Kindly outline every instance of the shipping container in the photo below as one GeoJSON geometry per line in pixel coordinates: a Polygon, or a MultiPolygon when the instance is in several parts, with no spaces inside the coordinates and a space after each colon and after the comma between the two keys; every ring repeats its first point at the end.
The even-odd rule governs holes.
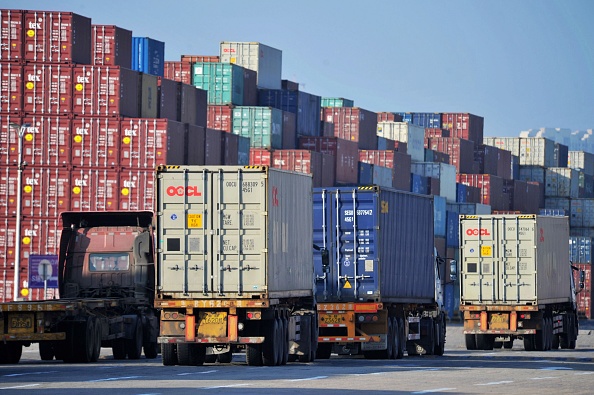
{"type": "Polygon", "coordinates": [[[118,66],[98,66],[78,65],[73,68],[73,111],[76,116],[85,116],[138,117],[140,108],[140,82],[138,72],[118,66]]]}
{"type": "Polygon", "coordinates": [[[184,124],[159,118],[126,118],[121,121],[120,128],[120,166],[129,169],[154,169],[159,165],[169,164],[174,165],[182,165],[186,163],[186,133],[184,124]]]}
{"type": "Polygon", "coordinates": [[[358,162],[358,180],[357,185],[373,185],[374,166],[373,164],[361,162],[358,162]]]}
{"type": "Polygon", "coordinates": [[[459,214],[472,215],[476,215],[491,214],[491,206],[480,203],[461,203],[455,202],[457,203],[447,203],[445,208],[449,211],[454,212],[459,214]]]}
{"type": "Polygon", "coordinates": [[[244,84],[243,91],[244,95],[243,100],[243,105],[248,106],[254,106],[258,105],[258,97],[257,76],[257,72],[251,69],[243,68],[244,76],[244,84]]]}
{"type": "Polygon", "coordinates": [[[383,150],[359,150],[359,161],[364,163],[368,163],[376,165],[390,168],[394,168],[394,159],[395,151],[383,150]]]}
{"type": "Polygon", "coordinates": [[[282,149],[295,149],[297,145],[296,121],[296,114],[286,111],[282,111],[282,149]]]}
{"type": "Polygon", "coordinates": [[[222,160],[221,164],[226,165],[238,165],[238,160],[239,140],[240,136],[230,133],[221,133],[222,141],[222,160]]]}
{"type": "Polygon", "coordinates": [[[205,128],[205,143],[204,147],[205,165],[222,165],[223,161],[223,153],[222,146],[224,142],[223,137],[226,132],[217,129],[205,128]]]}
{"type": "Polygon", "coordinates": [[[539,166],[533,166],[529,165],[525,166],[523,165],[519,167],[519,179],[525,181],[533,181],[538,182],[544,185],[546,182],[546,168],[539,166]]]}
{"type": "Polygon", "coordinates": [[[427,195],[429,191],[429,182],[427,177],[418,174],[412,173],[410,174],[411,178],[411,187],[410,191],[414,193],[420,194],[427,195]]]}
{"type": "MultiPolygon", "coordinates": [[[[70,210],[70,174],[69,169],[60,167],[28,166],[22,170],[21,201],[21,215],[27,217],[54,217],[58,219],[60,212],[70,210]]],[[[0,216],[7,217],[16,217],[17,213],[18,189],[18,171],[16,167],[5,167],[0,169],[0,216]]]]}
{"type": "Polygon", "coordinates": [[[120,121],[114,118],[98,117],[78,117],[72,120],[71,136],[69,136],[71,147],[71,165],[79,167],[94,167],[98,168],[115,167],[120,166],[120,144],[122,137],[120,133],[120,121]]]}
{"type": "Polygon", "coordinates": [[[436,294],[434,273],[433,198],[387,188],[373,187],[337,187],[333,188],[315,188],[313,196],[314,208],[313,224],[314,234],[314,244],[326,247],[330,252],[330,271],[324,271],[319,254],[314,255],[314,261],[318,301],[327,303],[332,301],[349,302],[370,301],[388,303],[432,303],[436,294]]]}
{"type": "MultiPolygon", "coordinates": [[[[594,199],[569,199],[569,208],[566,212],[569,217],[571,227],[594,227],[594,199]]],[[[559,208],[566,209],[567,204],[563,205],[556,201],[555,204],[559,204],[559,208]]],[[[551,204],[552,202],[548,203],[551,204]]]]}
{"type": "Polygon", "coordinates": [[[378,136],[377,138],[378,142],[378,150],[395,150],[395,143],[397,143],[393,140],[378,136]]]}
{"type": "MultiPolygon", "coordinates": [[[[593,318],[592,286],[592,268],[591,264],[579,263],[577,266],[579,270],[583,270],[585,275],[584,288],[576,296],[578,315],[580,318],[584,318],[589,320],[593,318]]],[[[579,271],[574,271],[574,280],[576,284],[579,284],[579,271]]]]}
{"type": "Polygon", "coordinates": [[[378,119],[377,117],[377,122],[402,122],[403,120],[401,115],[393,112],[379,112],[377,113],[378,119]]]}
{"type": "Polygon", "coordinates": [[[250,139],[247,137],[241,136],[237,136],[238,138],[238,165],[248,165],[250,164],[249,160],[250,154],[250,139]]]}
{"type": "Polygon", "coordinates": [[[271,298],[311,295],[313,282],[312,253],[312,181],[309,175],[265,167],[207,166],[169,168],[157,173],[157,239],[163,254],[159,254],[159,287],[162,292],[183,295],[191,299],[235,299],[248,300],[265,295],[271,298]],[[241,276],[228,276],[220,265],[222,261],[241,276]],[[171,270],[176,267],[188,267],[185,271],[171,270]],[[189,270],[190,263],[201,270],[189,270]],[[177,193],[184,189],[189,193],[177,193]],[[253,270],[240,270],[249,267],[253,270]]]}
{"type": "Polygon", "coordinates": [[[156,197],[154,168],[145,168],[143,169],[123,169],[119,171],[119,210],[130,211],[146,211],[155,212],[155,195],[156,197]]]}
{"type": "Polygon", "coordinates": [[[377,136],[384,137],[399,142],[406,143],[406,153],[410,155],[412,160],[416,162],[420,162],[424,161],[425,154],[424,139],[424,128],[404,122],[378,122],[376,132],[377,136]]]}
{"type": "Polygon", "coordinates": [[[503,191],[503,179],[497,176],[480,174],[457,174],[457,182],[480,188],[480,195],[481,203],[491,206],[492,210],[509,210],[509,198],[503,191]]]}
{"type": "Polygon", "coordinates": [[[454,166],[448,164],[428,162],[420,162],[414,163],[411,163],[411,172],[417,174],[427,177],[435,178],[439,183],[439,194],[447,199],[448,202],[456,202],[456,170],[454,166]]]}
{"type": "Polygon", "coordinates": [[[182,61],[164,61],[164,78],[187,84],[192,86],[192,65],[190,62],[182,61]]]}
{"type": "Polygon", "coordinates": [[[186,152],[187,158],[186,163],[189,165],[204,165],[206,160],[206,151],[205,153],[206,145],[206,128],[199,126],[195,125],[187,124],[187,137],[186,135],[187,143],[187,147],[186,152]]]}
{"type": "MultiPolygon", "coordinates": [[[[18,63],[0,62],[0,113],[11,113],[18,114],[23,108],[23,90],[25,82],[24,81],[23,67],[18,63]]],[[[2,14],[4,10],[0,10],[0,14],[2,14]]]]}
{"type": "Polygon", "coordinates": [[[181,59],[179,59],[183,62],[191,63],[202,62],[218,62],[220,61],[220,57],[216,55],[181,55],[181,59]]]}
{"type": "Polygon", "coordinates": [[[164,76],[164,65],[165,43],[148,37],[132,37],[132,63],[130,67],[133,70],[162,77],[164,76]]]}
{"type": "Polygon", "coordinates": [[[579,198],[579,175],[577,170],[565,167],[550,167],[546,169],[545,182],[545,197],[560,197],[579,198]]]}
{"type": "Polygon", "coordinates": [[[298,91],[299,89],[299,83],[297,82],[292,81],[284,79],[282,80],[281,81],[281,89],[285,90],[294,91],[298,91]]]}
{"type": "Polygon", "coordinates": [[[377,114],[368,110],[356,107],[336,107],[332,108],[322,108],[322,120],[333,123],[335,136],[343,139],[357,142],[359,149],[368,149],[372,150],[377,149],[377,114]]]}
{"type": "Polygon", "coordinates": [[[125,68],[130,68],[132,63],[132,31],[113,25],[94,25],[92,27],[92,65],[101,66],[121,66],[125,68]]]}
{"type": "Polygon", "coordinates": [[[282,57],[282,51],[257,42],[230,42],[224,41],[220,43],[220,63],[231,63],[257,72],[257,87],[263,89],[281,89],[282,57]]]}
{"type": "Polygon", "coordinates": [[[469,140],[453,137],[436,137],[427,139],[427,148],[439,152],[445,153],[449,155],[449,164],[453,165],[458,173],[473,173],[474,157],[474,153],[475,143],[469,140]]]}
{"type": "Polygon", "coordinates": [[[350,99],[331,97],[322,97],[321,100],[321,107],[354,107],[354,101],[350,99]]]}
{"type": "Polygon", "coordinates": [[[446,215],[447,211],[447,203],[446,198],[439,196],[432,196],[434,200],[434,237],[446,237],[447,221],[446,215]]]}
{"type": "Polygon", "coordinates": [[[450,130],[450,136],[473,141],[476,146],[483,143],[483,138],[484,118],[479,116],[467,113],[442,113],[442,123],[440,127],[450,130]]]}
{"type": "Polygon", "coordinates": [[[43,63],[33,63],[23,66],[23,106],[22,108],[25,113],[38,115],[69,115],[73,110],[72,104],[73,88],[79,86],[73,84],[73,70],[70,65],[43,63]]]}
{"type": "Polygon", "coordinates": [[[448,129],[436,128],[430,128],[426,127],[425,130],[425,138],[444,137],[450,137],[450,132],[448,129]]]}
{"type": "Polygon", "coordinates": [[[560,143],[559,142],[555,142],[554,147],[554,156],[555,166],[553,167],[568,167],[568,146],[560,143]]]}
{"type": "Polygon", "coordinates": [[[439,129],[442,128],[442,113],[418,113],[414,112],[416,113],[412,113],[412,124],[426,128],[435,128],[439,129]]]}
{"type": "Polygon", "coordinates": [[[26,11],[24,18],[25,31],[24,42],[24,58],[27,62],[52,63],[69,63],[92,64],[91,47],[91,19],[71,12],[37,11],[26,11]]]}
{"type": "Polygon", "coordinates": [[[583,170],[578,170],[579,196],[581,198],[594,198],[594,176],[586,174],[583,170]]]}
{"type": "Polygon", "coordinates": [[[193,86],[182,83],[178,83],[179,89],[179,118],[180,122],[190,124],[206,127],[207,121],[207,93],[205,90],[199,89],[193,86]]]}
{"type": "Polygon", "coordinates": [[[207,110],[207,127],[214,129],[223,130],[230,133],[233,131],[233,111],[232,113],[233,106],[227,105],[208,105],[207,110]]]}
{"type": "Polygon", "coordinates": [[[568,151],[568,167],[581,170],[587,175],[594,176],[594,153],[582,151],[568,151]]]}
{"type": "Polygon", "coordinates": [[[323,167],[322,158],[322,153],[310,150],[292,149],[285,149],[281,150],[274,150],[272,153],[272,161],[271,166],[280,169],[312,175],[312,184],[314,187],[318,187],[322,186],[323,167]]]}
{"type": "Polygon", "coordinates": [[[296,114],[296,122],[297,134],[305,136],[321,136],[320,121],[321,97],[301,91],[260,89],[258,92],[258,106],[272,107],[296,114]]]}
{"type": "Polygon", "coordinates": [[[358,177],[358,167],[359,157],[358,144],[355,142],[335,137],[308,137],[302,136],[299,140],[299,148],[316,151],[332,156],[336,159],[334,163],[335,179],[336,183],[343,184],[356,184],[358,177]]]}
{"type": "Polygon", "coordinates": [[[235,64],[224,63],[202,62],[202,63],[192,63],[192,85],[200,89],[207,91],[207,101],[209,105],[230,105],[228,104],[244,106],[244,68],[235,64]]]}
{"type": "Polygon", "coordinates": [[[249,165],[254,166],[268,166],[272,167],[272,163],[273,163],[272,159],[273,151],[272,149],[262,148],[250,148],[250,156],[249,165]]]}
{"type": "MultiPolygon", "coordinates": [[[[568,215],[570,215],[571,207],[571,199],[567,198],[546,197],[544,201],[544,206],[543,208],[547,209],[562,210],[568,215]]],[[[571,221],[571,216],[570,219],[571,221]]]]}
{"type": "Polygon", "coordinates": [[[159,116],[158,83],[158,77],[156,76],[144,73],[139,73],[140,99],[139,97],[140,107],[139,117],[144,118],[156,118],[159,116]]]}
{"type": "MultiPolygon", "coordinates": [[[[29,125],[24,131],[22,146],[22,160],[29,165],[44,166],[69,166],[71,162],[71,140],[72,132],[70,118],[62,116],[46,116],[28,115],[22,118],[23,124],[29,125]]],[[[18,150],[12,150],[9,154],[9,159],[12,164],[18,164],[18,150]]]]}
{"type": "Polygon", "coordinates": [[[158,98],[159,118],[165,118],[174,121],[180,121],[180,87],[179,82],[163,78],[160,78],[158,88],[158,98]]]}
{"type": "Polygon", "coordinates": [[[459,248],[459,213],[453,211],[447,210],[446,215],[446,247],[459,248]]]}
{"type": "Polygon", "coordinates": [[[393,175],[394,171],[393,168],[390,168],[379,165],[373,165],[373,184],[382,187],[393,188],[393,175]]]}
{"type": "Polygon", "coordinates": [[[119,204],[119,171],[116,169],[103,169],[80,167],[75,167],[71,170],[70,179],[70,206],[72,211],[111,211],[118,210],[119,204]]]}
{"type": "Polygon", "coordinates": [[[21,10],[7,9],[0,9],[0,41],[4,44],[0,46],[0,62],[16,62],[21,63],[24,58],[24,17],[25,11],[21,10]]]}
{"type": "Polygon", "coordinates": [[[592,238],[588,237],[574,236],[570,236],[570,261],[574,264],[580,263],[587,264],[592,264],[592,238]]]}
{"type": "Polygon", "coordinates": [[[233,118],[233,133],[241,136],[250,138],[251,147],[282,149],[283,141],[283,115],[281,110],[269,107],[243,106],[238,106],[233,108],[232,112],[233,118]]]}

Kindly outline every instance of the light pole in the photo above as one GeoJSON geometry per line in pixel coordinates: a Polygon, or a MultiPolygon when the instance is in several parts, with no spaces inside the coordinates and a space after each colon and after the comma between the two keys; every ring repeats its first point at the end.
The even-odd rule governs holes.
{"type": "Polygon", "coordinates": [[[18,297],[18,293],[20,276],[21,238],[22,196],[22,173],[24,165],[22,157],[23,157],[23,138],[25,131],[31,124],[26,123],[19,125],[15,123],[10,123],[9,127],[18,130],[18,159],[17,192],[16,228],[15,239],[16,246],[15,247],[15,262],[13,286],[13,300],[16,301],[18,297]]]}

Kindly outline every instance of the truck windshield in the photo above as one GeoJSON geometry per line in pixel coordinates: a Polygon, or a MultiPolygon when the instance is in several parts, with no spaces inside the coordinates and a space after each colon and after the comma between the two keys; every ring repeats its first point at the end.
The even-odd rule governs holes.
{"type": "Polygon", "coordinates": [[[113,271],[128,270],[129,266],[129,255],[126,253],[91,253],[89,257],[89,267],[90,271],[113,271]]]}

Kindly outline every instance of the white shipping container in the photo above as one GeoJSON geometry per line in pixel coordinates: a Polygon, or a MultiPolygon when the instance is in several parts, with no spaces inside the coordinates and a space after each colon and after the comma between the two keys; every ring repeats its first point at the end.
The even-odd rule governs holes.
{"type": "Polygon", "coordinates": [[[594,154],[589,152],[581,151],[569,151],[568,156],[568,167],[582,170],[585,174],[589,175],[594,176],[594,154]]]}
{"type": "Polygon", "coordinates": [[[158,286],[165,295],[181,299],[248,299],[302,297],[313,296],[314,272],[312,255],[313,231],[312,175],[258,166],[164,166],[157,169],[157,240],[158,286]]]}
{"type": "Polygon", "coordinates": [[[594,227],[594,199],[571,199],[569,212],[570,224],[571,227],[594,227]]]}
{"type": "Polygon", "coordinates": [[[560,197],[579,198],[579,172],[575,169],[559,167],[550,167],[546,169],[545,190],[545,197],[560,197]]]}
{"type": "Polygon", "coordinates": [[[529,165],[549,167],[555,167],[557,163],[555,156],[555,141],[544,138],[520,138],[520,150],[519,154],[520,160],[520,165],[529,165]]]}
{"type": "Polygon", "coordinates": [[[407,143],[407,154],[411,156],[411,160],[417,162],[423,162],[425,155],[424,139],[425,133],[425,128],[405,122],[378,122],[377,127],[377,136],[396,141],[407,143]]]}
{"type": "Polygon", "coordinates": [[[519,171],[519,180],[524,181],[535,181],[540,183],[544,185],[546,180],[546,170],[544,167],[536,166],[520,166],[519,171]]]}
{"type": "Polygon", "coordinates": [[[455,203],[447,203],[446,207],[448,211],[454,212],[459,214],[474,215],[478,215],[491,214],[491,206],[486,204],[478,203],[471,203],[457,202],[455,203]]]}
{"type": "Polygon", "coordinates": [[[456,169],[454,165],[442,163],[428,162],[413,162],[411,165],[411,172],[426,177],[430,177],[439,179],[440,185],[440,196],[445,197],[448,202],[456,202],[456,169]]]}
{"type": "Polygon", "coordinates": [[[256,42],[228,42],[224,41],[220,43],[220,63],[232,63],[257,72],[257,87],[263,89],[281,89],[282,59],[282,51],[266,45],[256,42]]]}
{"type": "Polygon", "coordinates": [[[486,215],[482,216],[460,216],[460,261],[461,304],[512,305],[533,306],[550,303],[566,303],[571,301],[573,296],[567,281],[571,273],[569,262],[569,225],[567,217],[524,215],[486,215]]]}
{"type": "Polygon", "coordinates": [[[520,153],[520,138],[516,137],[483,137],[483,144],[495,147],[503,150],[510,151],[514,156],[519,157],[520,153]]]}

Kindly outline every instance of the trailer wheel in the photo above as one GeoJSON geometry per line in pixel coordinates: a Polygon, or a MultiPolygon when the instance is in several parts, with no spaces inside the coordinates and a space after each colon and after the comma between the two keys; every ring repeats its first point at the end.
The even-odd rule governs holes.
{"type": "Polygon", "coordinates": [[[301,319],[301,323],[307,322],[307,325],[305,327],[301,327],[301,332],[308,331],[307,339],[309,339],[308,352],[302,355],[297,356],[289,355],[289,359],[294,356],[300,362],[305,363],[312,362],[315,360],[317,345],[317,320],[315,315],[304,315],[301,319]]]}
{"type": "Polygon", "coordinates": [[[122,360],[126,358],[126,343],[124,338],[120,338],[112,340],[112,350],[113,358],[117,360],[122,360]]]}
{"type": "Polygon", "coordinates": [[[125,344],[126,352],[129,359],[134,360],[139,359],[141,355],[142,351],[143,337],[143,332],[142,323],[140,317],[136,318],[134,330],[131,339],[126,339],[125,344]]]}
{"type": "Polygon", "coordinates": [[[216,360],[220,363],[231,363],[232,361],[233,355],[232,351],[230,351],[220,354],[218,354],[216,360]]]}
{"type": "Polygon", "coordinates": [[[494,335],[482,334],[478,334],[480,335],[476,335],[476,339],[477,349],[482,350],[493,350],[494,344],[494,335]]]}
{"type": "Polygon", "coordinates": [[[55,355],[54,348],[54,342],[52,341],[43,341],[39,343],[39,351],[41,360],[45,361],[49,361],[53,360],[55,355]]]}
{"type": "Polygon", "coordinates": [[[263,364],[267,366],[274,366],[278,365],[279,351],[279,342],[280,338],[279,333],[279,323],[277,319],[272,319],[274,320],[269,321],[265,331],[265,339],[262,348],[262,354],[263,364]]]}
{"type": "MultiPolygon", "coordinates": [[[[206,346],[199,344],[189,343],[191,344],[187,344],[187,348],[189,353],[188,358],[188,366],[201,366],[204,364],[206,355],[206,346]]],[[[178,359],[180,356],[178,353],[178,359]]],[[[178,352],[179,354],[179,347],[178,352]]]]}
{"type": "Polygon", "coordinates": [[[94,346],[93,351],[91,357],[91,362],[97,362],[99,358],[101,350],[102,344],[102,329],[101,325],[102,325],[100,320],[95,319],[93,320],[94,334],[94,346]]]}
{"type": "Polygon", "coordinates": [[[145,342],[143,345],[144,354],[147,359],[154,359],[158,356],[159,348],[159,344],[155,341],[151,341],[149,342],[145,342]]]}
{"type": "Polygon", "coordinates": [[[288,361],[289,351],[289,334],[288,321],[287,317],[283,316],[281,319],[282,325],[282,340],[281,344],[282,348],[282,356],[281,365],[286,365],[288,361]]]}
{"type": "Polygon", "coordinates": [[[435,336],[436,341],[434,351],[434,355],[443,356],[445,351],[446,327],[446,322],[444,314],[440,314],[440,318],[437,323],[436,334],[436,338],[435,336]]]}
{"type": "Polygon", "coordinates": [[[332,349],[332,343],[318,343],[317,351],[316,354],[316,358],[319,359],[329,359],[331,355],[332,349]]]}
{"type": "Polygon", "coordinates": [[[544,317],[540,322],[540,329],[537,329],[535,335],[533,335],[534,349],[536,351],[545,351],[546,349],[546,334],[545,336],[546,330],[546,325],[544,317]]]}
{"type": "Polygon", "coordinates": [[[18,364],[21,358],[22,354],[22,347],[21,343],[15,342],[11,342],[1,343],[0,341],[0,364],[18,364]]]}
{"type": "Polygon", "coordinates": [[[164,366],[173,366],[178,364],[177,349],[177,345],[172,343],[163,343],[161,346],[162,362],[164,366]]]}
{"type": "Polygon", "coordinates": [[[246,344],[246,362],[248,366],[263,366],[262,349],[262,344],[246,344]]]}
{"type": "Polygon", "coordinates": [[[547,317],[546,319],[545,317],[545,331],[546,329],[545,336],[546,340],[545,347],[546,345],[545,350],[548,350],[547,351],[552,349],[553,339],[553,335],[552,330],[553,332],[552,323],[552,319],[551,317],[547,317]]]}
{"type": "Polygon", "coordinates": [[[503,347],[506,349],[512,349],[513,347],[513,337],[512,339],[508,341],[504,341],[503,343],[503,347]]]}
{"type": "Polygon", "coordinates": [[[477,350],[477,346],[476,335],[474,334],[465,334],[465,341],[466,349],[469,350],[477,350]]]}
{"type": "Polygon", "coordinates": [[[275,353],[276,355],[275,366],[281,366],[283,358],[284,351],[283,353],[284,348],[283,341],[283,326],[281,318],[278,317],[275,319],[276,323],[276,335],[277,343],[275,346],[275,353]]]}
{"type": "Polygon", "coordinates": [[[524,335],[523,338],[523,343],[525,351],[533,351],[535,350],[534,343],[534,335],[524,335]]]}
{"type": "Polygon", "coordinates": [[[396,356],[396,359],[401,359],[403,358],[406,347],[406,337],[404,320],[402,318],[398,318],[396,319],[397,327],[397,333],[399,337],[399,341],[398,352],[396,356]]]}

